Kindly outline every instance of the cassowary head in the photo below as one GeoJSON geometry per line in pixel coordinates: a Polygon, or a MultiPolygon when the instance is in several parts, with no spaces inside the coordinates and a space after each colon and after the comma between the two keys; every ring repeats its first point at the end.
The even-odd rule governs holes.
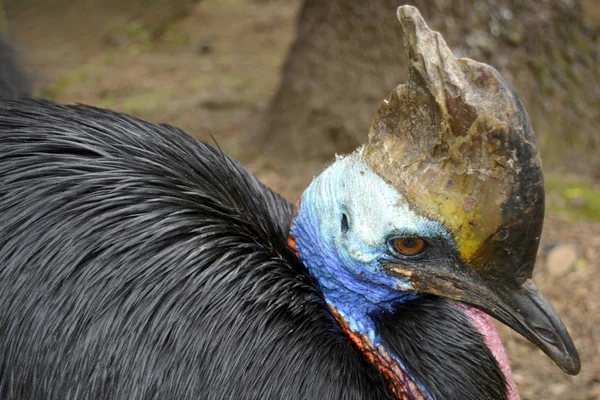
{"type": "Polygon", "coordinates": [[[559,317],[531,280],[543,222],[544,194],[541,165],[528,116],[509,84],[490,66],[467,59],[455,59],[440,34],[429,30],[416,8],[404,6],[397,11],[402,26],[409,71],[408,83],[398,86],[382,104],[373,121],[366,144],[353,154],[340,158],[313,181],[302,197],[292,229],[292,243],[321,287],[329,303],[341,312],[353,331],[372,333],[363,318],[380,310],[392,310],[397,303],[428,293],[466,303],[494,316],[536,344],[567,373],[577,374],[581,365],[574,345],[559,317]]]}

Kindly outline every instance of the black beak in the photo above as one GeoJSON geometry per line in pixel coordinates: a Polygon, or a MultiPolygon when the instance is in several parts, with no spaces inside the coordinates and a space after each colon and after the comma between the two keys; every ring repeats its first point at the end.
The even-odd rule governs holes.
{"type": "Polygon", "coordinates": [[[579,356],[572,340],[562,321],[548,301],[541,293],[531,279],[526,279],[522,285],[515,284],[509,286],[494,284],[488,284],[479,276],[469,276],[441,271],[440,268],[429,268],[422,266],[418,268],[408,268],[402,265],[387,265],[388,274],[400,277],[409,278],[412,284],[417,290],[445,297],[471,305],[485,312],[503,323],[532,342],[542,350],[565,372],[572,375],[578,374],[581,367],[579,356]]]}
{"type": "Polygon", "coordinates": [[[519,288],[502,291],[497,299],[489,298],[471,304],[493,316],[529,340],[541,349],[565,372],[571,375],[579,374],[581,366],[579,356],[572,339],[558,315],[549,302],[540,292],[532,280],[528,279],[519,288]]]}

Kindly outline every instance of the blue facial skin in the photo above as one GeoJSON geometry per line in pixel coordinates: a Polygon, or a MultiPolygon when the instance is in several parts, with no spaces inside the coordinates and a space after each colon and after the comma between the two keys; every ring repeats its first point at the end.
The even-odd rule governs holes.
{"type": "MultiPolygon", "coordinates": [[[[407,279],[400,279],[389,276],[381,268],[382,260],[397,261],[400,255],[395,255],[389,245],[390,239],[397,237],[448,238],[448,234],[439,223],[423,218],[410,210],[402,195],[369,169],[357,152],[338,160],[313,181],[303,195],[301,206],[292,228],[298,251],[310,273],[319,283],[329,305],[334,307],[349,324],[351,330],[361,335],[366,334],[375,346],[383,345],[373,317],[382,311],[392,311],[396,305],[419,297],[407,279]]],[[[388,351],[407,373],[401,360],[388,351]]],[[[425,388],[421,387],[428,397],[432,398],[425,388]]]]}

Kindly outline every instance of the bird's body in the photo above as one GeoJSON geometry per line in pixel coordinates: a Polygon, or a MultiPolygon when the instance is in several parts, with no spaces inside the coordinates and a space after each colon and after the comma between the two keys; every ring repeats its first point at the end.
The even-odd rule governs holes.
{"type": "MultiPolygon", "coordinates": [[[[348,338],[307,269],[286,244],[292,213],[291,205],[257,181],[248,171],[219,151],[170,127],[153,125],[120,114],[79,106],[60,106],[45,102],[4,102],[0,109],[0,266],[0,361],[0,397],[7,399],[319,399],[394,399],[384,376],[348,338]]],[[[478,331],[452,301],[431,296],[403,303],[399,310],[380,315],[381,338],[402,355],[414,378],[439,399],[503,399],[503,376],[478,331]]]]}
{"type": "Polygon", "coordinates": [[[502,321],[543,349],[564,371],[575,375],[580,369],[578,354],[561,320],[530,279],[543,222],[543,177],[531,126],[517,96],[494,69],[467,59],[455,59],[439,34],[429,30],[416,9],[407,6],[399,8],[409,69],[409,84],[398,86],[376,113],[366,144],[354,154],[339,158],[308,186],[296,209],[222,152],[169,126],[151,124],[119,113],[83,106],[65,106],[34,100],[0,100],[0,398],[10,400],[108,400],[285,399],[518,400],[506,355],[488,313],[502,321]]]}

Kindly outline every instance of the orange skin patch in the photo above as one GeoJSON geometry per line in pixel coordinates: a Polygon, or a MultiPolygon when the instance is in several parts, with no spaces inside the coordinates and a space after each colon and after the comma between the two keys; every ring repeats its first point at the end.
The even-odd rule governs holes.
{"type": "Polygon", "coordinates": [[[299,212],[302,200],[302,198],[300,198],[296,204],[292,217],[292,223],[291,221],[290,231],[287,242],[288,247],[292,250],[297,257],[300,258],[300,255],[297,248],[297,242],[295,237],[291,232],[294,225],[294,223],[295,219],[299,212]]]}
{"type": "Polygon", "coordinates": [[[344,331],[372,365],[374,365],[385,378],[390,389],[398,400],[415,400],[427,398],[416,385],[408,376],[398,363],[382,346],[375,346],[366,334],[360,335],[352,331],[348,323],[339,313],[335,307],[330,306],[334,316],[344,331]]]}
{"type": "Polygon", "coordinates": [[[367,335],[359,335],[351,330],[348,323],[339,313],[336,308],[332,306],[331,309],[337,321],[348,336],[368,360],[371,364],[375,365],[380,372],[384,375],[390,389],[399,400],[411,400],[405,390],[404,386],[399,383],[396,378],[398,373],[402,373],[399,365],[387,353],[383,348],[376,348],[371,342],[367,335]]]}
{"type": "Polygon", "coordinates": [[[289,234],[287,242],[288,247],[292,250],[297,257],[300,258],[300,257],[299,253],[297,249],[297,245],[296,238],[290,232],[290,236],[289,234]]]}

